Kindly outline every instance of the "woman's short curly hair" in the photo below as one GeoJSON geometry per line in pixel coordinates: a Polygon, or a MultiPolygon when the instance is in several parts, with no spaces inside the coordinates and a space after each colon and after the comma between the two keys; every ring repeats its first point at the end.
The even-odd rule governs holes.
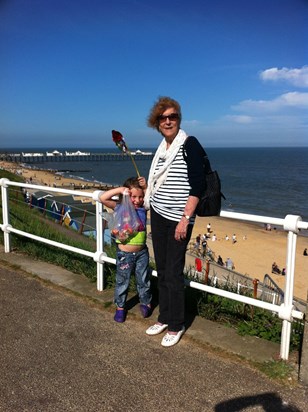
{"type": "Polygon", "coordinates": [[[182,117],[181,112],[181,107],[179,103],[175,100],[171,98],[166,96],[163,96],[158,98],[158,99],[154,104],[151,110],[147,120],[147,125],[152,128],[159,130],[159,117],[166,109],[170,108],[174,108],[178,114],[179,116],[179,121],[181,122],[182,117]]]}

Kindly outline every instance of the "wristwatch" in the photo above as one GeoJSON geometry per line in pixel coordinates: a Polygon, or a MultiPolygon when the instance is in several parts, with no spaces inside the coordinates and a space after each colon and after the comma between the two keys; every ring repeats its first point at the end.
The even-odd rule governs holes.
{"type": "Polygon", "coordinates": [[[190,216],[188,215],[183,214],[183,218],[184,216],[186,220],[189,221],[190,220],[190,216]]]}

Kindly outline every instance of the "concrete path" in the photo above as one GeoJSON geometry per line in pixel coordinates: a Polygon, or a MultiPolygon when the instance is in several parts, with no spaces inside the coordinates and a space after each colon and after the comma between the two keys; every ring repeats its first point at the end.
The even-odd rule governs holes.
{"type": "MultiPolygon", "coordinates": [[[[234,345],[240,345],[222,328],[200,319],[193,319],[186,333],[179,344],[172,348],[163,348],[160,344],[162,336],[148,337],[144,331],[156,317],[155,313],[147,321],[141,318],[136,307],[131,310],[125,323],[120,325],[113,321],[113,307],[106,308],[112,300],[112,292],[97,292],[95,285],[89,283],[85,277],[72,274],[60,268],[12,253],[5,255],[1,249],[0,258],[0,371],[0,411],[10,412],[21,411],[107,411],[195,411],[307,411],[308,391],[294,380],[292,387],[287,387],[271,381],[250,366],[246,361],[234,356],[223,341],[233,340],[234,345]],[[217,345],[215,350],[209,334],[217,345]]],[[[267,361],[278,348],[268,344],[267,361]]],[[[244,351],[252,351],[247,341],[242,341],[242,345],[247,347],[244,351]]],[[[260,340],[254,340],[256,352],[260,340]]],[[[248,353],[247,359],[253,355],[248,353]]]]}

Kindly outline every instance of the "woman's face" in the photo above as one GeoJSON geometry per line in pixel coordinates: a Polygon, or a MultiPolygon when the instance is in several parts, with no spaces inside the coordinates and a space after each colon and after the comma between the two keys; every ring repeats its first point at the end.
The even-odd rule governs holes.
{"type": "Polygon", "coordinates": [[[177,112],[174,108],[168,108],[160,115],[158,120],[159,122],[159,130],[166,139],[171,141],[175,138],[178,133],[180,126],[180,120],[179,116],[177,112]]]}

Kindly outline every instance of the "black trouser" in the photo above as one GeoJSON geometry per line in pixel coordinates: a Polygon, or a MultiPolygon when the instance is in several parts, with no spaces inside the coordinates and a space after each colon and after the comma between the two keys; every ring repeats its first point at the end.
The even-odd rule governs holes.
{"type": "Polygon", "coordinates": [[[175,240],[175,230],[178,223],[164,218],[151,208],[151,227],[153,246],[156,265],[158,276],[159,302],[159,312],[158,321],[164,324],[168,324],[168,330],[176,332],[180,331],[184,325],[185,300],[184,281],[184,276],[183,272],[185,264],[185,256],[188,243],[189,243],[193,227],[193,225],[188,225],[186,239],[179,241],[175,240]]]}

